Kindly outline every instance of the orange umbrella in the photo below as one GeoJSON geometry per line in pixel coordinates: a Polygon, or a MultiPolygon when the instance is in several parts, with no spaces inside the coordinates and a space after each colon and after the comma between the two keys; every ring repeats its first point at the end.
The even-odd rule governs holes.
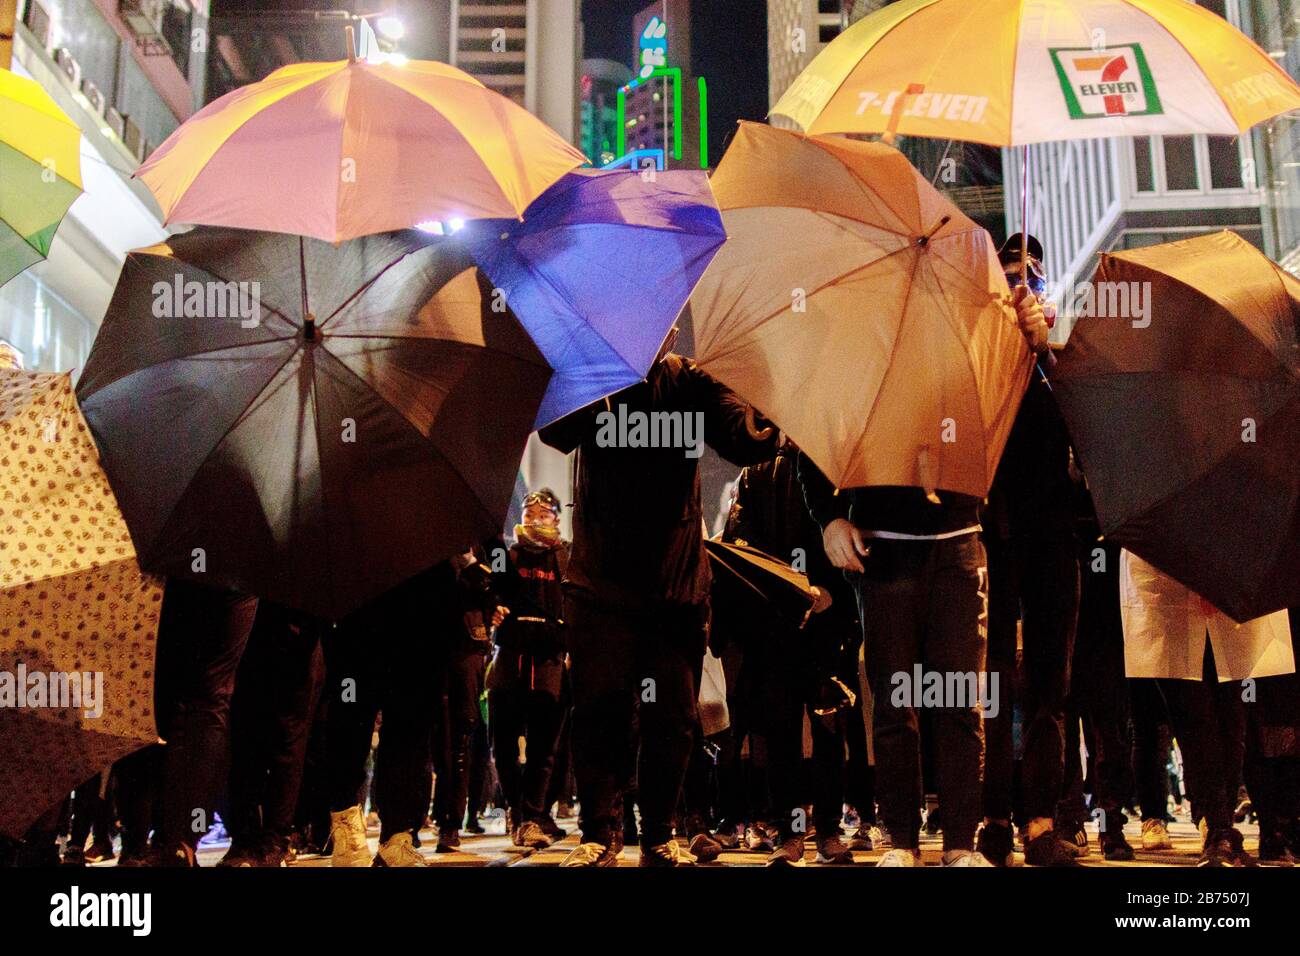
{"type": "Polygon", "coordinates": [[[136,173],[158,200],[167,221],[227,226],[311,236],[332,242],[434,222],[451,224],[460,219],[519,217],[529,204],[563,175],[586,162],[582,153],[521,107],[456,68],[441,63],[416,61],[375,63],[347,60],[285,66],[264,80],[224,95],[188,120],[165,141],[136,173]]]}
{"type": "Polygon", "coordinates": [[[729,237],[690,300],[699,363],[770,417],[808,454],[837,486],[890,485],[943,489],[979,496],[987,493],[1032,367],[988,233],[941,196],[893,147],[838,138],[805,137],[759,124],[743,123],[711,182],[729,237]]]}

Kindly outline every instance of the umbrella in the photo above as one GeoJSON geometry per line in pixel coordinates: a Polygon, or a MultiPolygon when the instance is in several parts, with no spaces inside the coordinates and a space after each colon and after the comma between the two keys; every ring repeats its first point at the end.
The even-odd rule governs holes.
{"type": "Polygon", "coordinates": [[[1150,315],[1136,320],[1101,314],[1079,318],[1052,379],[1085,472],[1104,536],[1142,557],[1241,622],[1300,602],[1300,282],[1231,231],[1101,257],[1097,288],[1122,288],[1115,283],[1149,284],[1150,315]]]}
{"type": "Polygon", "coordinates": [[[712,573],[710,600],[713,631],[739,639],[756,634],[766,634],[774,627],[801,628],[811,614],[814,600],[807,577],[782,561],[750,546],[705,539],[705,549],[712,573]]]}
{"type": "MultiPolygon", "coordinates": [[[[900,0],[864,18],[831,42],[805,69],[771,110],[811,133],[880,133],[949,138],[1002,146],[1071,139],[1194,133],[1236,135],[1262,121],[1300,107],[1300,88],[1270,56],[1214,12],[1182,0],[900,0]]],[[[1022,229],[1028,226],[1028,151],[1024,155],[1022,229]]]]}
{"type": "Polygon", "coordinates": [[[161,583],[141,574],[127,529],[97,458],[96,449],[73,397],[70,375],[0,370],[0,705],[0,832],[17,836],[79,783],[126,755],[157,740],[152,708],[154,652],[162,593],[161,583]]]}
{"type": "Polygon", "coordinates": [[[690,299],[698,362],[763,412],[799,445],[837,486],[892,485],[942,488],[977,496],[986,495],[1027,381],[1032,360],[1008,303],[1009,293],[987,233],[936,192],[897,150],[885,145],[796,134],[753,123],[743,123],[711,182],[730,238],[690,299]]]}
{"type": "Polygon", "coordinates": [[[241,590],[326,618],[337,618],[410,576],[499,531],[511,499],[516,471],[551,370],[511,314],[488,307],[480,277],[462,247],[418,231],[373,235],[336,245],[312,239],[210,227],[129,255],[77,391],[145,568],[241,590]]]}
{"type": "Polygon", "coordinates": [[[37,83],[0,68],[0,285],[48,255],[56,231],[71,205],[82,191],[80,168],[80,130],[37,83]]]}
{"type": "Polygon", "coordinates": [[[183,123],[136,172],[158,201],[168,222],[202,223],[299,234],[335,241],[432,222],[485,217],[518,217],[536,197],[568,171],[586,162],[583,155],[530,113],[462,71],[440,62],[378,62],[348,61],[292,64],[218,99],[183,123]]]}
{"type": "Polygon", "coordinates": [[[470,247],[479,265],[499,288],[556,373],[538,415],[538,427],[644,379],[665,338],[699,278],[726,237],[705,173],[697,171],[660,172],[651,178],[625,171],[568,174],[527,209],[522,222],[496,220],[471,223],[459,235],[470,247]]]}

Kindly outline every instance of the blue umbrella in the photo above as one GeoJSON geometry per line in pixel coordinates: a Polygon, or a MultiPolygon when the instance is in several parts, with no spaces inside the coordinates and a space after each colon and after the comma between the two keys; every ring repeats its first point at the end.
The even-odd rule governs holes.
{"type": "Polygon", "coordinates": [[[669,171],[648,175],[626,171],[584,171],[567,174],[528,207],[521,221],[502,219],[478,220],[466,224],[457,237],[468,244],[476,260],[525,329],[555,372],[535,422],[539,427],[643,379],[696,284],[726,236],[705,172],[669,171]]]}

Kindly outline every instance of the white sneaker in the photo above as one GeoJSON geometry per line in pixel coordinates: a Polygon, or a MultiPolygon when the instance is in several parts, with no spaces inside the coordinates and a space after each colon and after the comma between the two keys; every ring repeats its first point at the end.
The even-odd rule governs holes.
{"type": "Polygon", "coordinates": [[[984,867],[993,868],[993,864],[979,852],[960,850],[944,852],[942,865],[954,867],[984,867]]]}
{"type": "Polygon", "coordinates": [[[877,867],[916,867],[922,865],[918,853],[909,850],[896,848],[888,851],[877,863],[877,867]]]}
{"type": "Polygon", "coordinates": [[[427,865],[424,859],[414,847],[411,834],[407,832],[402,832],[392,836],[380,846],[379,851],[373,862],[374,867],[421,867],[427,865]]]}
{"type": "Polygon", "coordinates": [[[340,812],[331,812],[331,836],[333,847],[331,862],[333,867],[369,867],[373,863],[367,842],[365,825],[360,806],[356,805],[340,812]]]}
{"type": "Polygon", "coordinates": [[[1142,822],[1141,831],[1142,846],[1144,850],[1163,850],[1172,848],[1172,844],[1165,821],[1158,819],[1150,819],[1142,822]]]}

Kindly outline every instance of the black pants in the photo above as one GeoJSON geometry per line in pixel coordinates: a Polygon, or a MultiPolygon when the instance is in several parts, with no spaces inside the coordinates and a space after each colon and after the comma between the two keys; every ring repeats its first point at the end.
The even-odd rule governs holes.
{"type": "MultiPolygon", "coordinates": [[[[977,534],[935,542],[872,540],[863,575],[854,575],[862,610],[867,671],[874,699],[873,722],[880,814],[897,848],[918,848],[922,792],[918,711],[915,706],[894,706],[895,674],[910,680],[918,662],[928,673],[978,675],[985,669],[987,600],[985,552],[977,534]]],[[[979,700],[946,703],[932,710],[945,850],[971,849],[979,817],[983,735],[979,700]]]]}
{"type": "Polygon", "coordinates": [[[324,661],[320,647],[321,625],[295,620],[294,616],[269,602],[261,603],[239,671],[232,707],[232,736],[227,827],[234,843],[255,847],[265,836],[287,838],[294,825],[312,719],[324,679],[324,661]]]}
{"type": "Polygon", "coordinates": [[[697,716],[697,694],[707,636],[707,605],[670,607],[650,612],[614,611],[596,606],[580,594],[570,592],[566,599],[574,700],[572,745],[582,817],[583,841],[610,845],[615,822],[622,819],[622,796],[634,769],[641,817],[641,847],[651,847],[666,842],[672,834],[672,821],[688,764],[697,716]],[[639,747],[633,744],[634,715],[639,733],[639,747]]]}
{"type": "Polygon", "coordinates": [[[1088,814],[1083,799],[1083,780],[1078,747],[1078,727],[1081,721],[1087,726],[1086,744],[1092,765],[1093,809],[1102,811],[1097,824],[1102,829],[1121,829],[1126,821],[1123,808],[1133,790],[1132,741],[1129,729],[1129,693],[1125,672],[1122,621],[1119,604],[1118,570],[1119,546],[1096,543],[1081,552],[1081,592],[1079,618],[1071,674],[1071,691],[1066,705],[1067,727],[1064,791],[1056,816],[1062,825],[1081,826],[1088,814]],[[1092,548],[1102,549],[1100,554],[1093,554],[1092,548]]]}
{"type": "Polygon", "coordinates": [[[463,824],[468,803],[472,738],[476,726],[480,719],[479,696],[483,688],[484,656],[476,649],[457,649],[446,656],[444,665],[438,668],[432,688],[436,707],[433,734],[433,764],[437,779],[434,794],[434,818],[440,829],[458,831],[463,824]]]}
{"type": "Polygon", "coordinates": [[[1204,818],[1210,831],[1231,828],[1242,775],[1246,721],[1240,681],[1218,683],[1211,643],[1207,637],[1202,681],[1159,679],[1183,758],[1184,775],[1195,818],[1204,818]]]}
{"type": "Polygon", "coordinates": [[[1133,763],[1136,795],[1143,821],[1154,819],[1165,820],[1168,810],[1167,801],[1170,794],[1167,764],[1171,747],[1167,704],[1159,682],[1152,678],[1130,678],[1127,682],[1131,707],[1133,735],[1133,763]]]}
{"type": "Polygon", "coordinates": [[[237,670],[254,620],[258,599],[173,578],[167,582],[160,619],[157,649],[155,695],[159,734],[167,742],[163,750],[161,844],[166,850],[187,843],[192,849],[213,821],[213,813],[225,779],[229,758],[230,708],[237,670]]]}
{"type": "Polygon", "coordinates": [[[988,667],[990,687],[995,673],[1001,699],[996,713],[985,720],[986,751],[983,796],[984,814],[991,819],[1010,819],[1013,792],[1012,699],[1017,646],[1017,621],[1022,622],[1024,695],[1019,702],[1024,724],[1021,778],[1026,817],[1052,818],[1062,791],[1065,750],[1064,714],[1079,603],[1079,571],[1075,540],[1069,532],[1056,536],[988,540],[988,667]]]}
{"type": "Polygon", "coordinates": [[[382,710],[383,716],[374,780],[374,802],[381,810],[381,841],[423,825],[432,784],[429,766],[429,744],[435,698],[426,684],[430,641],[427,634],[413,627],[386,628],[378,619],[373,625],[353,623],[336,627],[325,636],[324,647],[327,672],[324,693],[329,701],[326,731],[330,810],[338,812],[359,804],[376,716],[382,710]]]}
{"type": "Polygon", "coordinates": [[[77,787],[71,801],[71,821],[69,847],[83,849],[93,830],[95,843],[111,841],[114,816],[111,786],[104,786],[111,783],[103,774],[96,774],[77,787]]]}
{"type": "MultiPolygon", "coordinates": [[[[546,816],[549,806],[546,797],[554,766],[556,747],[564,718],[559,695],[544,687],[536,687],[528,677],[534,666],[527,657],[523,669],[508,658],[517,656],[504,647],[498,654],[488,695],[490,734],[497,772],[506,803],[515,825],[528,821],[539,821],[546,816]],[[519,741],[522,736],[526,741],[526,761],[521,767],[519,741]]],[[[543,661],[540,666],[560,669],[559,662],[543,661]]]]}

